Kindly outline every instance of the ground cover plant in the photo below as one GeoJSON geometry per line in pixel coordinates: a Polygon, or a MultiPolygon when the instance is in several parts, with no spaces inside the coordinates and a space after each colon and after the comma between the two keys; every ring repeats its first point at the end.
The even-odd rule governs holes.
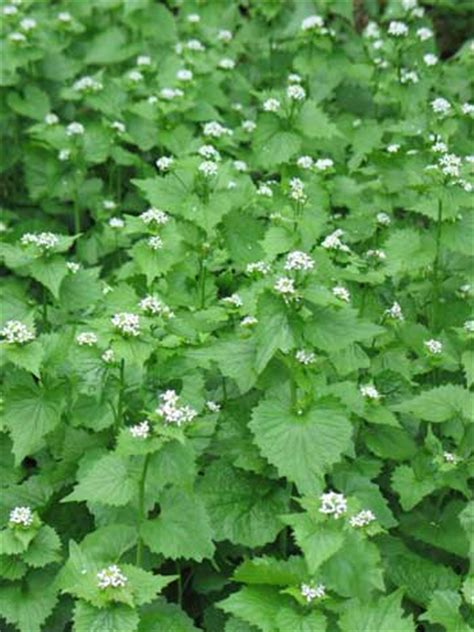
{"type": "Polygon", "coordinates": [[[3,632],[416,632],[463,632],[473,629],[474,588],[472,534],[474,528],[472,395],[473,370],[472,253],[473,114],[469,80],[473,73],[474,42],[460,41],[441,58],[431,17],[441,10],[461,21],[468,2],[255,0],[158,2],[152,0],[12,1],[2,4],[2,247],[1,359],[3,380],[0,443],[0,624],[3,632]]]}

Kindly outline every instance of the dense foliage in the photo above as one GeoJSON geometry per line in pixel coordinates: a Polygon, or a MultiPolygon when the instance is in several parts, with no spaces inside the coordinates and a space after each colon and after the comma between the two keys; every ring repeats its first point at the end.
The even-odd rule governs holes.
{"type": "MultiPolygon", "coordinates": [[[[440,60],[430,17],[415,0],[377,2],[278,0],[156,2],[152,0],[12,0],[2,5],[2,254],[5,266],[0,325],[4,412],[0,435],[0,619],[3,632],[193,632],[461,632],[473,629],[472,532],[474,528],[472,398],[474,321],[470,312],[472,261],[473,108],[469,90],[474,44],[467,41],[450,59],[440,60]]],[[[448,13],[462,2],[437,2],[448,13]]]]}

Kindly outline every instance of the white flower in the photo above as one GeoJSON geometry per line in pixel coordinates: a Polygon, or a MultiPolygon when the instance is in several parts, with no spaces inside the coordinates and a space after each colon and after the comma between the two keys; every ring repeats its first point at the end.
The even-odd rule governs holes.
{"type": "Polygon", "coordinates": [[[151,65],[151,57],[147,55],[141,55],[137,57],[136,62],[137,66],[146,67],[151,65]]]}
{"type": "Polygon", "coordinates": [[[173,318],[174,314],[172,310],[158,299],[152,295],[148,295],[140,301],[139,304],[139,308],[148,313],[155,315],[157,314],[165,318],[173,318]]]}
{"type": "Polygon", "coordinates": [[[248,169],[247,163],[241,160],[236,160],[234,161],[233,162],[233,166],[237,171],[242,172],[246,172],[248,169]]]}
{"type": "Polygon", "coordinates": [[[298,158],[297,163],[298,167],[305,169],[310,169],[313,165],[313,161],[312,157],[308,156],[300,156],[302,157],[298,158]]]}
{"type": "Polygon", "coordinates": [[[323,159],[319,159],[315,161],[314,165],[317,170],[320,171],[325,171],[333,167],[334,163],[332,159],[324,158],[323,159]]]}
{"type": "Polygon", "coordinates": [[[380,29],[377,23],[372,21],[370,22],[369,22],[364,30],[364,36],[370,39],[378,39],[380,36],[380,29]]]}
{"type": "Polygon", "coordinates": [[[303,203],[307,202],[307,197],[304,191],[304,184],[300,178],[295,177],[290,179],[289,186],[290,184],[290,195],[289,193],[290,198],[298,202],[303,203]]]}
{"type": "Polygon", "coordinates": [[[386,147],[386,151],[389,153],[397,153],[399,150],[400,149],[400,145],[398,144],[391,144],[386,147]]]}
{"type": "Polygon", "coordinates": [[[408,35],[409,29],[406,23],[399,21],[390,21],[388,29],[388,34],[395,37],[404,37],[408,35]]]}
{"type": "Polygon", "coordinates": [[[140,214],[140,219],[147,225],[152,224],[150,223],[155,223],[159,225],[165,225],[169,220],[169,216],[163,211],[154,207],[150,207],[148,210],[140,214]]]}
{"type": "Polygon", "coordinates": [[[419,82],[419,77],[418,75],[415,71],[409,70],[405,68],[401,68],[400,73],[400,83],[405,84],[411,83],[415,84],[419,82]]]}
{"type": "Polygon", "coordinates": [[[420,41],[425,41],[433,37],[433,31],[430,29],[426,27],[422,27],[418,29],[417,28],[416,34],[420,41]]]}
{"type": "Polygon", "coordinates": [[[207,144],[201,146],[198,150],[198,154],[208,160],[220,161],[221,157],[219,151],[215,149],[213,145],[207,144]]]}
{"type": "Polygon", "coordinates": [[[121,312],[114,315],[111,319],[112,324],[121,334],[125,335],[129,335],[135,337],[139,336],[140,332],[140,318],[137,314],[126,312],[121,312]]]}
{"type": "Polygon", "coordinates": [[[390,308],[386,309],[384,313],[390,318],[397,320],[403,321],[404,320],[404,316],[401,307],[398,302],[394,302],[390,308]]]}
{"type": "Polygon", "coordinates": [[[191,70],[187,69],[182,69],[178,71],[177,70],[176,76],[179,81],[186,82],[191,81],[193,78],[193,74],[191,70]]]}
{"type": "Polygon", "coordinates": [[[417,0],[402,0],[402,5],[404,10],[406,11],[410,11],[416,8],[417,8],[417,0]]]}
{"type": "Polygon", "coordinates": [[[44,252],[52,249],[58,245],[59,241],[58,237],[54,233],[48,232],[42,232],[40,233],[26,233],[21,237],[20,241],[21,245],[34,245],[44,252]]]}
{"type": "Polygon", "coordinates": [[[210,121],[203,126],[203,135],[211,137],[218,138],[224,135],[232,135],[232,130],[223,126],[216,121],[210,121]]]}
{"type": "MultiPolygon", "coordinates": [[[[168,88],[164,88],[160,90],[160,97],[165,100],[172,100],[176,98],[182,97],[184,96],[184,92],[183,91],[179,89],[168,88]]],[[[151,96],[149,99],[149,103],[151,101],[150,100],[151,96]]]]}
{"type": "Polygon", "coordinates": [[[200,17],[198,14],[192,13],[194,14],[191,14],[187,15],[187,21],[192,24],[196,24],[199,23],[201,18],[200,17]]]}
{"type": "Polygon", "coordinates": [[[460,287],[458,291],[463,297],[467,297],[470,296],[472,288],[473,287],[469,284],[465,284],[461,286],[460,287]]]}
{"type": "Polygon", "coordinates": [[[317,29],[321,29],[324,25],[324,21],[322,17],[318,15],[311,15],[305,18],[304,18],[301,24],[301,30],[305,31],[317,29]]]}
{"type": "Polygon", "coordinates": [[[373,384],[366,384],[368,385],[363,385],[359,387],[360,392],[365,398],[373,400],[379,400],[381,397],[381,395],[373,384]]]}
{"type": "Polygon", "coordinates": [[[127,73],[127,78],[134,83],[138,83],[142,81],[144,79],[144,75],[138,70],[132,70],[127,73]]]}
{"type": "Polygon", "coordinates": [[[432,54],[433,53],[426,53],[426,55],[423,55],[423,60],[427,66],[436,66],[437,62],[439,61],[437,56],[432,54]]]}
{"type": "Polygon", "coordinates": [[[331,250],[340,250],[344,252],[349,252],[349,247],[342,242],[340,238],[344,233],[341,229],[337,229],[325,238],[321,244],[323,248],[331,250]]]}
{"type": "Polygon", "coordinates": [[[36,28],[37,24],[36,20],[32,18],[23,18],[20,22],[20,26],[21,30],[27,32],[36,28]]]}
{"type": "Polygon", "coordinates": [[[446,451],[443,452],[443,457],[446,462],[452,464],[457,464],[459,460],[459,457],[453,453],[446,451]]]}
{"type": "Polygon", "coordinates": [[[231,180],[232,181],[229,181],[227,185],[227,189],[231,190],[235,188],[236,188],[237,184],[236,182],[231,180]]]}
{"type": "Polygon", "coordinates": [[[298,84],[290,84],[287,89],[287,95],[289,99],[297,101],[303,101],[306,97],[306,92],[304,88],[298,84]]]}
{"type": "Polygon", "coordinates": [[[12,5],[5,5],[2,10],[3,15],[8,16],[14,15],[18,13],[18,10],[16,6],[12,5]]]}
{"type": "Polygon", "coordinates": [[[433,339],[431,339],[424,342],[425,347],[426,347],[431,354],[438,355],[442,353],[443,348],[443,344],[439,340],[433,339]]]}
{"type": "Polygon", "coordinates": [[[303,583],[300,588],[300,592],[302,596],[306,599],[307,603],[311,603],[315,599],[324,597],[326,592],[325,586],[323,584],[319,584],[315,586],[313,585],[303,583]]]}
{"type": "Polygon", "coordinates": [[[294,284],[294,280],[288,277],[279,277],[274,285],[274,289],[278,292],[284,295],[294,295],[296,291],[294,284]]]}
{"type": "MultiPolygon", "coordinates": [[[[384,41],[380,39],[378,39],[373,42],[372,46],[374,50],[378,50],[382,49],[384,45],[384,41]]],[[[376,62],[375,58],[374,61],[375,62],[376,62]]],[[[380,59],[379,57],[378,59],[380,59]]],[[[378,65],[380,65],[379,63],[378,65]]],[[[384,65],[383,67],[385,67],[384,65]]]]}
{"type": "Polygon", "coordinates": [[[381,261],[384,261],[386,258],[386,254],[383,250],[379,249],[369,249],[366,253],[367,257],[381,261]]]}
{"type": "Polygon", "coordinates": [[[431,106],[434,113],[442,115],[447,115],[451,109],[451,105],[445,98],[439,97],[431,101],[431,106]]]}
{"type": "Polygon", "coordinates": [[[437,141],[436,143],[432,145],[431,150],[436,153],[443,153],[443,154],[448,152],[448,148],[446,144],[445,143],[441,141],[437,141]]]}
{"type": "Polygon", "coordinates": [[[97,573],[98,587],[102,590],[109,588],[120,588],[125,586],[129,579],[125,576],[117,565],[113,564],[103,569],[97,573]]]}
{"type": "Polygon", "coordinates": [[[314,261],[309,255],[304,252],[300,251],[291,251],[287,256],[284,268],[286,270],[302,270],[307,271],[313,269],[314,265],[314,261]]]}
{"type": "Polygon", "coordinates": [[[197,415],[197,411],[189,406],[179,406],[179,397],[174,390],[168,390],[160,395],[160,405],[155,412],[168,424],[175,424],[179,427],[186,423],[191,422],[197,415]]]}
{"type": "Polygon", "coordinates": [[[302,349],[296,351],[295,357],[298,362],[304,365],[308,365],[313,364],[316,360],[316,356],[313,352],[302,349]]]}
{"type": "Polygon", "coordinates": [[[218,31],[217,38],[217,39],[222,42],[226,43],[230,42],[233,38],[233,34],[230,30],[222,29],[218,31]]]}
{"type": "Polygon", "coordinates": [[[150,426],[148,420],[145,420],[141,422],[128,428],[131,435],[135,438],[141,439],[145,439],[149,437],[150,433],[150,426]]]}
{"type": "Polygon", "coordinates": [[[350,298],[351,298],[349,290],[346,288],[342,286],[336,286],[332,288],[332,292],[335,297],[346,302],[350,302],[350,298]]]}
{"type": "Polygon", "coordinates": [[[257,190],[257,195],[265,197],[273,197],[273,192],[271,188],[267,185],[263,183],[261,184],[260,184],[257,190]]]}
{"type": "Polygon", "coordinates": [[[367,525],[377,519],[371,510],[363,510],[356,514],[355,516],[351,517],[349,522],[352,527],[357,528],[363,527],[367,525]]]}
{"type": "Polygon", "coordinates": [[[76,341],[79,346],[93,346],[97,344],[98,338],[96,334],[92,332],[82,332],[76,336],[76,341]]]}
{"type": "Polygon", "coordinates": [[[215,413],[219,412],[221,410],[221,406],[217,403],[211,400],[209,400],[206,402],[206,406],[210,412],[215,413]]]}
{"type": "Polygon", "coordinates": [[[239,308],[243,306],[243,302],[239,294],[235,293],[232,294],[232,295],[222,298],[222,302],[236,307],[239,308]]]}
{"type": "Polygon", "coordinates": [[[101,91],[103,88],[103,84],[90,76],[84,76],[73,83],[72,87],[74,91],[81,92],[87,92],[92,93],[101,91]]]}
{"type": "Polygon", "coordinates": [[[474,104],[473,104],[466,102],[464,103],[463,103],[461,108],[463,113],[463,114],[468,115],[474,114],[474,104]]]}
{"type": "Polygon", "coordinates": [[[115,229],[119,229],[124,228],[125,224],[124,220],[118,217],[113,217],[109,219],[108,223],[111,228],[115,229]]]}
{"type": "Polygon", "coordinates": [[[148,241],[147,242],[151,249],[155,251],[160,250],[163,246],[163,241],[160,236],[156,235],[149,237],[148,241]]]}
{"type": "Polygon", "coordinates": [[[336,520],[347,511],[347,503],[346,499],[343,494],[340,494],[332,491],[328,491],[330,492],[324,493],[320,496],[321,506],[319,512],[329,515],[333,515],[336,520]]]}
{"type": "Polygon", "coordinates": [[[113,121],[111,124],[111,128],[118,132],[120,134],[121,134],[125,133],[126,129],[126,127],[122,122],[118,121],[113,121]]]}
{"type": "Polygon", "coordinates": [[[222,58],[218,63],[218,67],[225,70],[231,70],[235,68],[235,61],[229,58],[222,58]]]}
{"type": "Polygon", "coordinates": [[[466,321],[465,321],[463,326],[464,330],[468,333],[474,333],[474,320],[468,320],[466,321]]]}
{"type": "Polygon", "coordinates": [[[244,327],[249,327],[257,324],[258,323],[258,319],[253,316],[246,316],[240,321],[240,325],[244,327]]]}
{"type": "Polygon", "coordinates": [[[385,226],[387,226],[391,224],[391,220],[390,216],[386,213],[382,212],[378,212],[376,216],[376,220],[378,224],[385,226]]]}
{"type": "Polygon", "coordinates": [[[191,50],[197,52],[201,52],[205,51],[205,48],[203,44],[197,39],[192,39],[187,42],[186,43],[185,45],[188,50],[191,50]]]}
{"type": "Polygon", "coordinates": [[[216,175],[218,171],[218,167],[216,163],[212,161],[207,160],[202,162],[198,165],[198,170],[206,177],[211,177],[216,175]]]}
{"type": "Polygon", "coordinates": [[[155,164],[159,171],[164,172],[168,171],[173,163],[174,162],[174,158],[170,156],[163,156],[158,159],[157,159],[155,164]]]}
{"type": "Polygon", "coordinates": [[[248,133],[252,133],[256,128],[256,124],[254,121],[248,120],[244,120],[242,123],[242,127],[244,131],[248,133]]]}
{"type": "Polygon", "coordinates": [[[64,11],[59,13],[58,12],[57,19],[58,21],[64,23],[70,23],[72,20],[72,15],[68,12],[64,11]]]}
{"type": "Polygon", "coordinates": [[[0,331],[0,335],[4,337],[3,342],[9,344],[24,344],[34,339],[35,337],[35,333],[33,329],[29,329],[28,326],[20,321],[14,320],[8,320],[0,331]]]}
{"type": "Polygon", "coordinates": [[[59,117],[54,113],[50,112],[45,116],[44,120],[45,124],[50,125],[54,125],[58,123],[59,121],[59,117]]]}
{"type": "Polygon", "coordinates": [[[263,261],[250,262],[252,263],[247,264],[246,268],[246,272],[249,274],[255,273],[259,273],[265,276],[269,273],[271,269],[269,264],[263,261]]]}
{"type": "Polygon", "coordinates": [[[58,159],[62,162],[68,161],[70,159],[71,151],[68,149],[61,149],[58,154],[58,159]]]}
{"type": "Polygon", "coordinates": [[[291,83],[301,83],[302,79],[300,75],[296,73],[290,73],[288,76],[288,82],[291,83]]]}
{"type": "Polygon", "coordinates": [[[28,527],[32,524],[33,520],[33,514],[31,508],[27,506],[17,506],[10,512],[9,517],[9,523],[13,525],[20,525],[24,527],[28,527]]]}
{"type": "Polygon", "coordinates": [[[69,136],[83,135],[85,131],[85,130],[84,126],[80,123],[76,122],[71,122],[66,128],[66,134],[69,136]]]}
{"type": "Polygon", "coordinates": [[[105,350],[101,357],[102,357],[102,359],[105,363],[110,364],[114,362],[115,360],[115,354],[113,350],[113,349],[108,348],[110,349],[105,350]]]}
{"type": "Polygon", "coordinates": [[[275,112],[279,110],[280,106],[281,105],[279,100],[275,98],[270,98],[263,102],[263,110],[267,112],[275,112]]]}
{"type": "Polygon", "coordinates": [[[81,267],[79,263],[73,262],[66,262],[66,266],[68,269],[72,274],[76,274],[80,269],[81,267]]]}
{"type": "Polygon", "coordinates": [[[11,42],[20,44],[26,42],[27,38],[26,37],[23,33],[15,32],[13,32],[8,35],[8,38],[11,42]]]}
{"type": "Polygon", "coordinates": [[[462,159],[454,154],[443,154],[439,159],[438,163],[441,170],[444,174],[450,176],[459,177],[460,173],[460,168],[462,163],[462,159]]]}

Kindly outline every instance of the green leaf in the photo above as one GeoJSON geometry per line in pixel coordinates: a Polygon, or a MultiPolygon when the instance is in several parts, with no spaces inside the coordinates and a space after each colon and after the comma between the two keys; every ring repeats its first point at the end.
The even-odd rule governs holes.
{"type": "Polygon", "coordinates": [[[266,586],[248,586],[233,594],[217,605],[227,613],[231,614],[255,626],[263,632],[275,632],[275,618],[281,607],[288,603],[289,599],[281,595],[277,589],[266,586]]]}
{"type": "Polygon", "coordinates": [[[48,289],[50,290],[54,297],[54,298],[59,299],[59,290],[63,279],[67,276],[68,272],[65,262],[60,256],[56,256],[43,259],[38,258],[29,268],[31,276],[48,289]]]}
{"type": "Polygon", "coordinates": [[[309,612],[302,612],[288,607],[280,609],[276,617],[276,623],[278,632],[309,632],[326,632],[327,628],[327,624],[326,617],[320,612],[315,611],[309,612]]]}
{"type": "Polygon", "coordinates": [[[313,314],[311,320],[306,329],[306,335],[309,341],[321,349],[332,353],[342,349],[358,341],[369,340],[383,332],[383,328],[368,322],[358,319],[356,311],[350,308],[346,308],[336,311],[332,309],[324,308],[311,307],[313,314]]]}
{"type": "Polygon", "coordinates": [[[407,465],[401,465],[394,470],[392,477],[392,487],[399,496],[401,505],[404,511],[408,511],[418,504],[422,499],[434,491],[437,486],[436,482],[431,478],[419,479],[416,475],[414,469],[407,465]]]}
{"type": "Polygon", "coordinates": [[[116,63],[122,61],[131,54],[125,45],[127,41],[125,31],[117,27],[111,27],[95,36],[89,43],[86,56],[84,60],[86,64],[93,64],[100,65],[116,63]]]}
{"type": "Polygon", "coordinates": [[[83,601],[77,601],[75,606],[74,615],[74,632],[134,632],[138,631],[139,616],[135,609],[123,604],[111,604],[104,608],[97,608],[83,601]]]}
{"type": "Polygon", "coordinates": [[[14,387],[6,393],[5,404],[5,423],[10,432],[13,443],[13,451],[18,465],[26,455],[32,454],[41,448],[43,444],[43,438],[59,424],[63,407],[65,403],[64,394],[60,389],[46,389],[30,380],[25,380],[22,384],[14,387]]]}
{"type": "Polygon", "coordinates": [[[58,561],[62,558],[59,553],[61,546],[61,542],[55,530],[48,525],[44,525],[40,529],[26,552],[21,556],[24,562],[33,567],[42,567],[54,562],[58,561]]]}
{"type": "Polygon", "coordinates": [[[343,453],[351,447],[352,427],[341,408],[329,403],[322,402],[312,407],[301,415],[295,414],[291,409],[288,395],[283,391],[270,398],[263,399],[253,412],[250,427],[255,437],[255,441],[265,458],[276,467],[281,475],[296,483],[301,492],[310,493],[320,492],[322,478],[332,465],[340,460],[343,453]]]}
{"type": "Polygon", "coordinates": [[[161,592],[165,587],[177,579],[178,575],[157,575],[132,565],[125,563],[122,567],[125,575],[128,579],[131,588],[133,592],[134,603],[139,606],[150,603],[155,599],[157,594],[161,592]]]}
{"type": "Polygon", "coordinates": [[[331,123],[326,113],[313,101],[307,100],[304,104],[298,116],[298,126],[302,134],[312,139],[317,138],[322,139],[331,138],[340,134],[335,124],[331,123]]]}
{"type": "Polygon", "coordinates": [[[175,604],[171,603],[167,603],[164,599],[158,599],[150,606],[143,610],[143,614],[141,614],[138,632],[155,632],[158,630],[161,632],[198,632],[198,628],[194,626],[193,622],[185,612],[175,604]]]}
{"type": "Polygon", "coordinates": [[[257,311],[258,323],[256,329],[257,349],[256,353],[255,366],[257,373],[262,372],[277,350],[286,352],[291,348],[293,341],[291,329],[285,304],[281,299],[267,292],[261,296],[258,302],[258,313],[257,311]]]}
{"type": "Polygon", "coordinates": [[[36,86],[27,84],[24,91],[24,98],[21,98],[19,94],[15,92],[10,92],[7,99],[8,105],[15,111],[23,116],[37,120],[42,121],[48,112],[50,112],[50,100],[47,93],[44,92],[36,86]]]}
{"type": "Polygon", "coordinates": [[[153,551],[172,559],[184,558],[199,561],[213,556],[214,548],[212,541],[213,534],[208,517],[203,505],[198,498],[180,490],[168,489],[162,495],[160,502],[161,513],[158,518],[144,522],[141,531],[144,542],[153,551]]]}
{"type": "Polygon", "coordinates": [[[18,346],[14,345],[2,345],[0,348],[0,361],[3,363],[9,361],[20,368],[22,368],[32,373],[37,377],[41,376],[39,371],[43,358],[43,348],[39,341],[32,341],[27,344],[18,346]]]}
{"type": "Polygon", "coordinates": [[[136,485],[129,475],[128,461],[124,458],[113,454],[109,454],[98,459],[81,478],[71,494],[63,498],[61,502],[98,502],[106,505],[119,506],[127,504],[132,498],[136,490],[136,485]]]}
{"type": "Polygon", "coordinates": [[[274,540],[283,525],[277,517],[287,510],[288,494],[284,489],[276,487],[266,479],[234,468],[223,460],[219,460],[208,466],[198,486],[198,493],[207,508],[214,531],[214,536],[217,541],[226,539],[234,543],[249,546],[261,546],[274,540]]]}
{"type": "Polygon", "coordinates": [[[420,616],[420,620],[443,626],[445,632],[469,632],[473,630],[464,620],[459,611],[461,604],[461,598],[459,593],[451,591],[435,591],[426,612],[420,616]]]}
{"type": "Polygon", "coordinates": [[[43,624],[52,612],[57,600],[56,590],[53,584],[51,575],[42,571],[29,575],[27,580],[21,584],[12,584],[8,586],[4,586],[0,592],[0,615],[9,623],[13,624],[22,632],[40,632],[43,624]]]}
{"type": "Polygon", "coordinates": [[[306,566],[302,557],[292,556],[285,560],[280,560],[266,556],[245,561],[234,571],[233,580],[247,584],[259,584],[287,586],[293,584],[297,584],[306,574],[306,566]]]}
{"type": "Polygon", "coordinates": [[[404,612],[401,606],[402,592],[398,590],[386,597],[379,597],[373,602],[356,599],[351,600],[345,605],[344,612],[338,622],[342,632],[366,632],[370,631],[385,632],[415,632],[415,627],[411,616],[405,617],[404,612]]]}
{"type": "Polygon", "coordinates": [[[446,421],[458,415],[468,419],[472,418],[472,395],[465,389],[461,386],[452,384],[446,384],[424,392],[412,399],[399,405],[397,408],[402,411],[411,413],[423,420],[439,423],[446,421]]]}

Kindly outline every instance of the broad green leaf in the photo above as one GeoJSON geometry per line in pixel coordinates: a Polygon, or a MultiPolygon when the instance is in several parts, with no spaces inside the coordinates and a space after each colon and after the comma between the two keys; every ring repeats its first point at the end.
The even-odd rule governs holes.
{"type": "Polygon", "coordinates": [[[278,589],[266,586],[248,586],[232,594],[217,605],[226,612],[233,615],[255,626],[263,632],[275,632],[275,620],[280,609],[289,603],[289,598],[283,596],[279,593],[278,589]]]}
{"type": "Polygon", "coordinates": [[[18,367],[24,369],[38,377],[40,376],[40,368],[43,358],[43,349],[41,343],[38,341],[32,341],[27,344],[18,346],[14,345],[2,345],[0,348],[0,363],[11,362],[18,367]]]}
{"type": "Polygon", "coordinates": [[[168,603],[163,599],[158,599],[152,604],[142,610],[138,632],[155,632],[158,630],[161,632],[198,632],[199,629],[195,626],[189,616],[181,609],[176,604],[168,603]]]}
{"type": "Polygon", "coordinates": [[[0,593],[0,615],[9,623],[16,626],[20,632],[40,632],[43,628],[43,624],[52,612],[57,602],[56,590],[52,582],[52,576],[44,571],[38,571],[28,576],[27,581],[21,584],[16,583],[3,587],[0,593]]]}
{"type": "Polygon", "coordinates": [[[276,617],[276,623],[278,632],[287,632],[290,630],[293,632],[326,632],[327,628],[327,624],[326,617],[319,611],[305,612],[287,607],[280,609],[276,617]]]}
{"type": "Polygon", "coordinates": [[[415,627],[413,621],[412,616],[406,616],[401,606],[402,592],[398,590],[386,597],[379,597],[371,602],[366,600],[362,601],[358,599],[351,600],[345,604],[344,611],[339,621],[339,625],[342,632],[366,632],[373,630],[379,632],[415,632],[415,627]]]}
{"type": "Polygon", "coordinates": [[[247,584],[258,584],[287,586],[293,584],[297,584],[306,573],[306,566],[302,557],[293,556],[285,560],[280,560],[267,556],[244,561],[235,571],[233,577],[235,581],[241,582],[247,584]]]}
{"type": "Polygon", "coordinates": [[[67,276],[68,272],[65,262],[60,256],[54,256],[46,259],[38,259],[29,267],[31,276],[38,281],[44,286],[49,289],[55,298],[59,299],[59,292],[62,281],[67,276]]]}
{"type": "Polygon", "coordinates": [[[459,593],[451,591],[441,591],[439,590],[434,592],[428,608],[426,612],[420,616],[420,620],[427,621],[434,624],[438,624],[442,626],[446,632],[470,632],[472,629],[463,618],[459,611],[461,604],[461,598],[459,593]]]}
{"type": "Polygon", "coordinates": [[[97,608],[83,601],[77,601],[74,612],[74,632],[134,632],[138,631],[139,616],[135,609],[123,604],[111,604],[104,608],[97,608]]]}
{"type": "Polygon", "coordinates": [[[418,479],[415,472],[409,465],[400,465],[394,471],[392,475],[392,487],[399,496],[401,505],[404,511],[408,511],[418,504],[424,497],[432,493],[437,487],[436,482],[431,478],[418,479]]]}
{"type": "Polygon", "coordinates": [[[27,550],[22,556],[24,562],[33,567],[42,567],[53,562],[59,561],[61,558],[60,554],[61,542],[55,530],[51,527],[47,525],[43,525],[38,532],[27,550]]]}
{"type": "Polygon", "coordinates": [[[423,420],[439,423],[446,421],[458,415],[468,419],[472,417],[472,397],[470,393],[461,386],[452,384],[447,384],[423,392],[419,395],[412,399],[399,405],[398,409],[411,413],[423,420]]]}
{"type": "Polygon", "coordinates": [[[286,307],[282,300],[270,294],[265,294],[260,297],[258,304],[256,335],[257,343],[255,364],[255,368],[258,374],[262,372],[277,350],[286,352],[291,348],[293,339],[291,328],[286,307]]]}
{"type": "Polygon", "coordinates": [[[358,319],[355,310],[349,308],[345,308],[335,312],[333,309],[312,307],[313,314],[311,320],[306,329],[306,336],[311,343],[325,351],[332,353],[340,350],[358,341],[368,340],[382,333],[383,329],[377,325],[364,321],[358,319]]]}

